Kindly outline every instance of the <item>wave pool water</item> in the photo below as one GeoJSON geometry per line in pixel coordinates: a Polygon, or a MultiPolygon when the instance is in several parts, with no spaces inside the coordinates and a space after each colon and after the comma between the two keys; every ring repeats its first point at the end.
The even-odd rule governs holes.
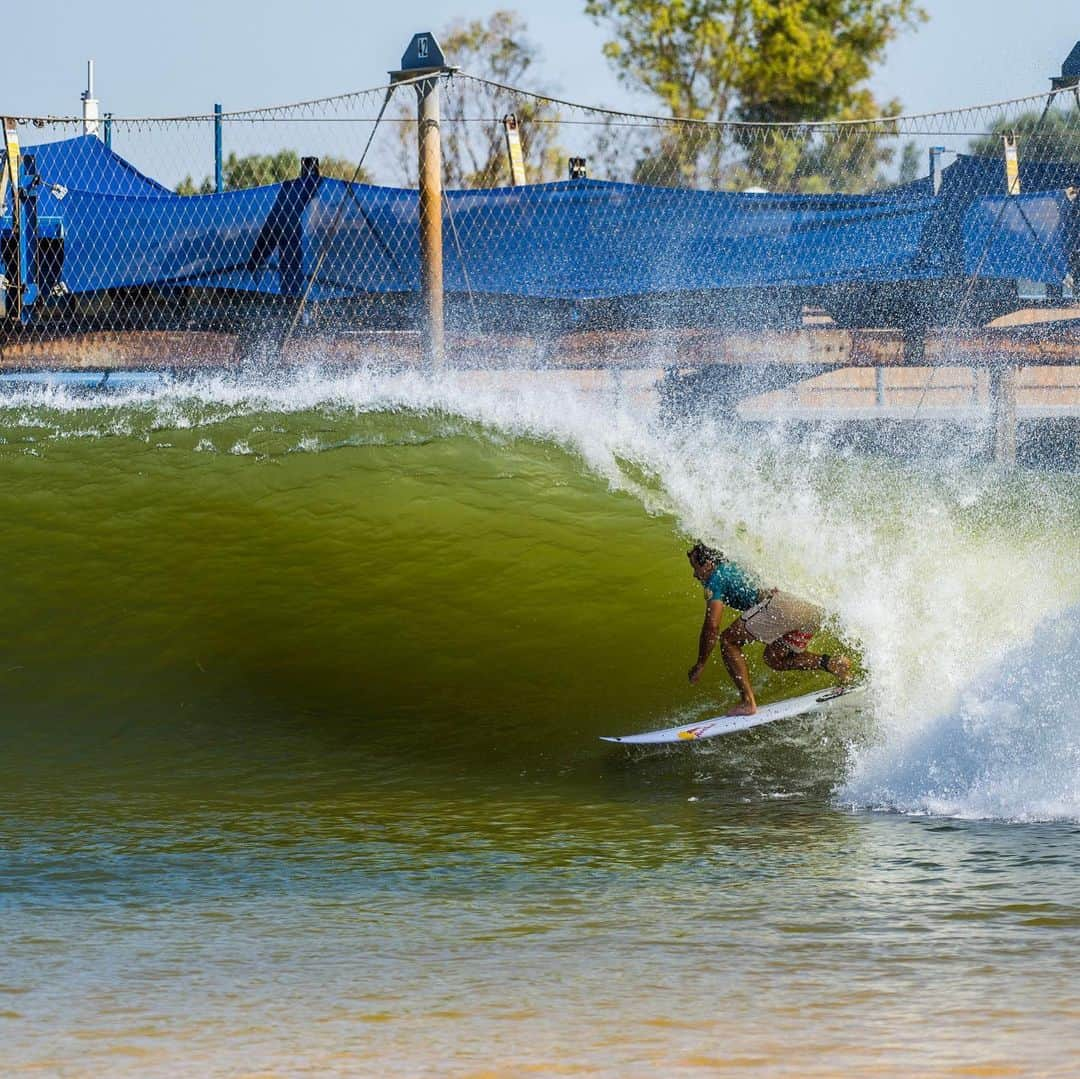
{"type": "MultiPolygon", "coordinates": [[[[1080,643],[1080,482],[1073,473],[1003,473],[962,455],[928,464],[858,456],[776,430],[751,434],[712,414],[666,419],[645,387],[536,372],[417,374],[372,370],[124,386],[9,385],[0,399],[0,512],[5,522],[0,896],[10,940],[0,960],[0,1035],[11,1070],[131,1074],[423,1074],[582,1073],[955,1074],[968,1067],[1067,1074],[1080,1002],[1069,961],[1080,916],[1079,724],[1072,681],[1080,643]],[[800,720],[697,746],[631,754],[596,737],[714,715],[734,698],[717,660],[697,688],[686,684],[702,608],[682,551],[698,535],[835,613],[824,644],[852,648],[872,682],[871,707],[841,720],[800,720]]],[[[750,656],[765,701],[825,685],[822,675],[776,675],[750,656]]]]}

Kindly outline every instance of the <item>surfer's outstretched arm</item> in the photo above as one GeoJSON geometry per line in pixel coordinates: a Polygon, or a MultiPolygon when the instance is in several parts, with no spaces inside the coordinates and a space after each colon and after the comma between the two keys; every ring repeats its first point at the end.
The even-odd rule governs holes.
{"type": "Polygon", "coordinates": [[[699,637],[699,644],[697,661],[688,673],[689,681],[693,684],[697,683],[708,659],[712,652],[720,635],[719,628],[724,611],[724,604],[719,601],[708,601],[706,605],[705,614],[699,637]]]}

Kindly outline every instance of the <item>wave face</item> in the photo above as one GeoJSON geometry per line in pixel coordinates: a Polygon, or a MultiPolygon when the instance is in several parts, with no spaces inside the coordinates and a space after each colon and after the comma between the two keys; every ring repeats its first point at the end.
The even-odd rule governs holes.
{"type": "MultiPolygon", "coordinates": [[[[922,466],[831,450],[826,441],[731,429],[722,414],[663,419],[645,386],[543,373],[406,375],[373,369],[349,377],[316,371],[275,381],[216,378],[90,394],[46,384],[8,392],[0,402],[0,498],[10,575],[0,603],[4,633],[5,746],[29,777],[53,761],[67,770],[108,766],[111,783],[173,779],[208,730],[235,738],[238,756],[253,727],[318,729],[326,753],[361,752],[387,770],[427,767],[472,776],[576,774],[586,786],[595,762],[612,759],[594,737],[699,718],[729,704],[733,694],[717,661],[699,688],[686,685],[702,607],[682,553],[691,535],[715,543],[777,585],[823,604],[873,680],[873,713],[861,727],[832,732],[846,748],[838,754],[820,729],[797,727],[818,748],[792,765],[790,729],[664,758],[666,767],[711,765],[825,787],[850,804],[950,814],[1080,819],[1074,760],[1080,728],[1065,676],[1075,665],[1080,584],[1080,485],[1072,474],[1005,474],[957,455],[922,466]]],[[[814,689],[821,676],[775,675],[751,657],[764,700],[814,689]]]]}

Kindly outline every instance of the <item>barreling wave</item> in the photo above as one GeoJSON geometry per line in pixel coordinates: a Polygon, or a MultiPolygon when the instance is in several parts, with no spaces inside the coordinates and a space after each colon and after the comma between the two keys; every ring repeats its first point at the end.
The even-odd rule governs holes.
{"type": "MultiPolygon", "coordinates": [[[[1080,741],[1077,715],[1063,704],[1053,738],[1018,738],[1047,671],[1034,659],[1049,621],[1080,600],[1077,486],[1073,476],[1008,475],[962,460],[935,469],[845,454],[777,430],[752,437],[710,414],[662,423],[646,386],[541,372],[414,374],[373,369],[348,375],[311,371],[272,382],[216,377],[87,391],[54,384],[13,390],[0,403],[0,510],[11,525],[7,547],[14,583],[5,593],[7,738],[28,759],[61,730],[75,754],[117,747],[92,732],[121,727],[151,740],[180,721],[236,731],[238,715],[260,722],[324,724],[403,768],[425,757],[473,770],[578,768],[606,753],[594,736],[699,717],[728,704],[733,696],[718,664],[702,687],[687,686],[701,604],[682,553],[685,537],[700,535],[756,569],[766,581],[805,595],[836,613],[831,630],[857,651],[875,686],[872,733],[857,736],[845,764],[828,755],[823,780],[851,804],[1010,817],[1080,815],[1080,800],[1055,762],[1080,741]],[[1029,705],[1017,713],[1004,678],[1021,680],[1029,705]],[[972,735],[972,699],[983,725],[972,735]]],[[[765,700],[812,688],[818,675],[778,675],[754,667],[765,700]]],[[[1056,662],[1063,671],[1076,652],[1076,633],[1056,634],[1056,662]]],[[[775,748],[767,733],[752,744],[766,755],[775,748]]]]}

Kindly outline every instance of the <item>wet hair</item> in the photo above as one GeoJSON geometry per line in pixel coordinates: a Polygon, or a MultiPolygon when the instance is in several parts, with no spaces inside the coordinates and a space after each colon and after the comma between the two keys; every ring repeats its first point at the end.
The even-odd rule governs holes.
{"type": "Polygon", "coordinates": [[[692,559],[696,564],[700,565],[706,562],[710,562],[719,563],[725,560],[722,552],[705,544],[700,540],[695,542],[689,553],[692,559]]]}

